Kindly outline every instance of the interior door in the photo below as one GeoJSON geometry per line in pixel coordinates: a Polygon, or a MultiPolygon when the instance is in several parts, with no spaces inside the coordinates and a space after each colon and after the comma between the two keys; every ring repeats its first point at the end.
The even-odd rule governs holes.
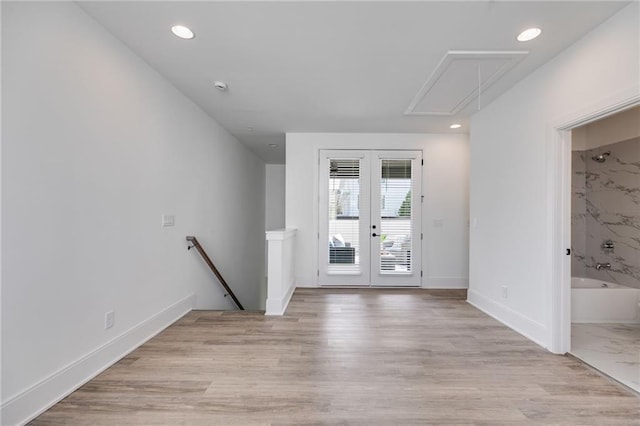
{"type": "Polygon", "coordinates": [[[318,276],[320,285],[357,286],[419,286],[421,282],[420,262],[421,258],[421,151],[350,151],[344,150],[328,151],[322,150],[320,154],[319,199],[319,261],[318,276]]]}

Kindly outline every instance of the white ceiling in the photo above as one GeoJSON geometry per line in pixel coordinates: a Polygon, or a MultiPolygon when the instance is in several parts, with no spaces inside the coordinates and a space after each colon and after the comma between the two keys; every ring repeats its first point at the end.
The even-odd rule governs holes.
{"type": "Polygon", "coordinates": [[[528,55],[482,94],[481,103],[485,105],[623,7],[628,3],[611,1],[527,2],[474,1],[470,2],[308,2],[235,1],[223,2],[185,2],[144,1],[140,2],[83,2],[79,5],[268,163],[284,163],[284,133],[289,132],[328,132],[417,133],[468,132],[468,117],[479,107],[476,99],[454,116],[412,116],[403,114],[449,50],[528,50],[528,55]],[[531,26],[543,28],[543,35],[528,43],[516,42],[515,37],[520,31],[531,26]],[[191,27],[197,36],[191,40],[177,39],[169,30],[175,23],[191,27]],[[230,86],[227,92],[221,92],[213,87],[214,80],[222,80],[230,86]],[[460,122],[464,127],[455,131],[448,128],[451,122],[460,122]]]}

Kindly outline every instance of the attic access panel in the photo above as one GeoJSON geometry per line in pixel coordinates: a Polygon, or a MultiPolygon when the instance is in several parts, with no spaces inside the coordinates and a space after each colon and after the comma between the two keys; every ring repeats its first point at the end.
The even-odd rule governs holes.
{"type": "Polygon", "coordinates": [[[525,51],[448,51],[414,98],[404,115],[426,115],[449,116],[456,114],[478,97],[479,90],[484,91],[497,81],[520,62],[529,53],[525,51]]]}

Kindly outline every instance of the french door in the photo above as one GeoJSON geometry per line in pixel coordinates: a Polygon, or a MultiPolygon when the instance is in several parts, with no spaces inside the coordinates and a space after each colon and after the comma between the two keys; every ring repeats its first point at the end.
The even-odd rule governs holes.
{"type": "Polygon", "coordinates": [[[421,282],[421,209],[422,153],[418,151],[382,151],[320,150],[319,202],[319,261],[318,276],[320,285],[365,286],[419,286],[421,282]]]}

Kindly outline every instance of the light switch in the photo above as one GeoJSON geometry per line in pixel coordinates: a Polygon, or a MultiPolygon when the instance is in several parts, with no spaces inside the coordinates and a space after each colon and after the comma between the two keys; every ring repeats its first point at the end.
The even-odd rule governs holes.
{"type": "Polygon", "coordinates": [[[175,226],[175,215],[163,214],[162,215],[162,227],[171,227],[175,226]]]}

